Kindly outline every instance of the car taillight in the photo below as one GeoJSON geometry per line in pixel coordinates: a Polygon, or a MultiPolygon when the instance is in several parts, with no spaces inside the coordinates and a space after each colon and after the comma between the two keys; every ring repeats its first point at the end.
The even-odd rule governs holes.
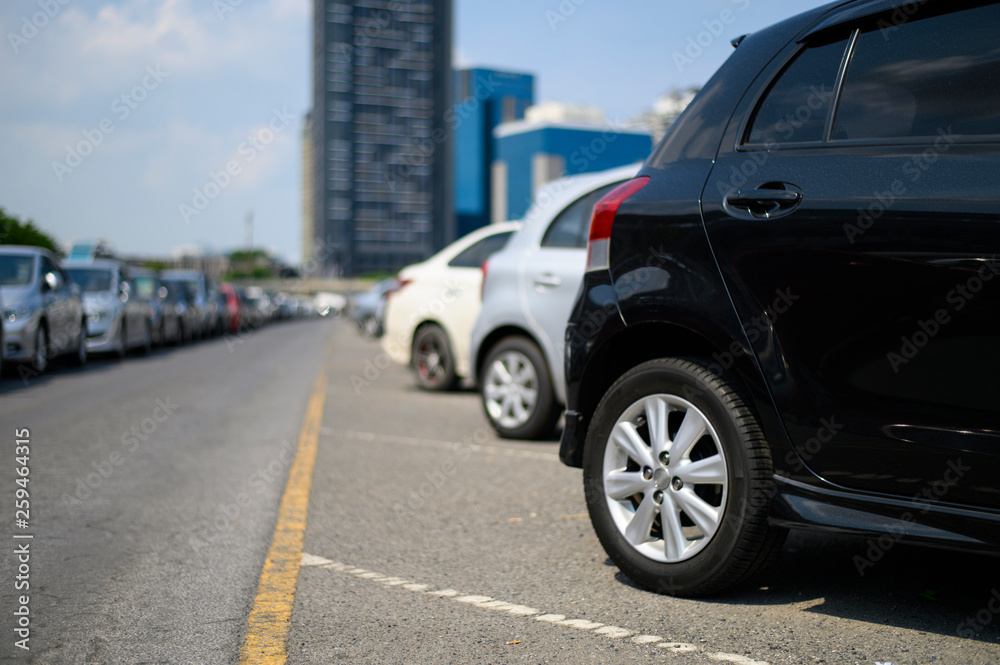
{"type": "Polygon", "coordinates": [[[620,206],[623,202],[646,185],[651,179],[647,176],[640,176],[624,183],[613,189],[604,196],[594,205],[590,227],[586,271],[609,268],[609,261],[610,238],[614,219],[620,206]]]}
{"type": "Polygon", "coordinates": [[[486,280],[488,269],[489,263],[489,259],[486,259],[481,265],[481,269],[482,277],[481,282],[480,297],[481,302],[484,295],[486,280]]]}
{"type": "Polygon", "coordinates": [[[406,286],[414,281],[413,279],[403,279],[397,278],[396,283],[384,293],[384,297],[387,299],[394,294],[399,291],[406,286]]]}

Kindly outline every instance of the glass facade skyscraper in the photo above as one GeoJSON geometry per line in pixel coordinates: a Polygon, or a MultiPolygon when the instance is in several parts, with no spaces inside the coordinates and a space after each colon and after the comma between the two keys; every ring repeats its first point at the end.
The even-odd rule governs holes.
{"type": "Polygon", "coordinates": [[[389,272],[425,258],[455,238],[455,227],[452,202],[451,127],[445,120],[450,98],[451,60],[451,0],[314,0],[314,106],[312,112],[312,139],[313,252],[324,274],[350,276],[389,272]]]}

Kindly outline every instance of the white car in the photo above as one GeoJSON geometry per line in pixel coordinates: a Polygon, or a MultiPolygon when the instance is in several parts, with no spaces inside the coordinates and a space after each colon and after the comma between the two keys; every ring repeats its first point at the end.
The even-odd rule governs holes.
{"type": "Polygon", "coordinates": [[[535,439],[551,434],[565,404],[563,355],[565,327],[584,275],[592,207],[607,192],[635,175],[641,164],[634,164],[601,172],[571,176],[550,183],[538,192],[519,232],[514,235],[504,249],[491,258],[486,273],[480,314],[472,330],[470,360],[489,422],[501,436],[516,439],[535,439]]]}
{"type": "Polygon", "coordinates": [[[381,339],[381,346],[391,359],[399,363],[413,366],[420,386],[429,390],[450,390],[471,373],[468,360],[470,332],[479,312],[483,262],[502,247],[520,226],[519,222],[503,222],[478,229],[457,240],[427,260],[404,268],[397,276],[398,286],[389,294],[386,305],[385,331],[381,339]]]}

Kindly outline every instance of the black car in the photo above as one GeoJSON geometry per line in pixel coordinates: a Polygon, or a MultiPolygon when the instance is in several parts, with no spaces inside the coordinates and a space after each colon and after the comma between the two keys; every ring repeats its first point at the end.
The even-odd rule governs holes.
{"type": "Polygon", "coordinates": [[[566,331],[567,410],[560,452],[563,463],[582,468],[590,517],[605,550],[625,574],[649,588],[675,595],[702,595],[747,583],[777,554],[789,527],[866,537],[876,549],[853,560],[861,574],[898,541],[995,554],[1000,550],[1000,88],[1000,4],[977,2],[866,2],[830,4],[746,37],[659,144],[636,177],[594,205],[585,278],[566,331]]]}

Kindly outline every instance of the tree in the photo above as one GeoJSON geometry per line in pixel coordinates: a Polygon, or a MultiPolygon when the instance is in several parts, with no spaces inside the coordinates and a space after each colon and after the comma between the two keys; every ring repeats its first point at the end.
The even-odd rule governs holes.
{"type": "Polygon", "coordinates": [[[24,222],[9,214],[0,206],[0,244],[7,245],[19,245],[43,247],[62,257],[63,253],[56,239],[37,227],[32,220],[24,222]]]}

